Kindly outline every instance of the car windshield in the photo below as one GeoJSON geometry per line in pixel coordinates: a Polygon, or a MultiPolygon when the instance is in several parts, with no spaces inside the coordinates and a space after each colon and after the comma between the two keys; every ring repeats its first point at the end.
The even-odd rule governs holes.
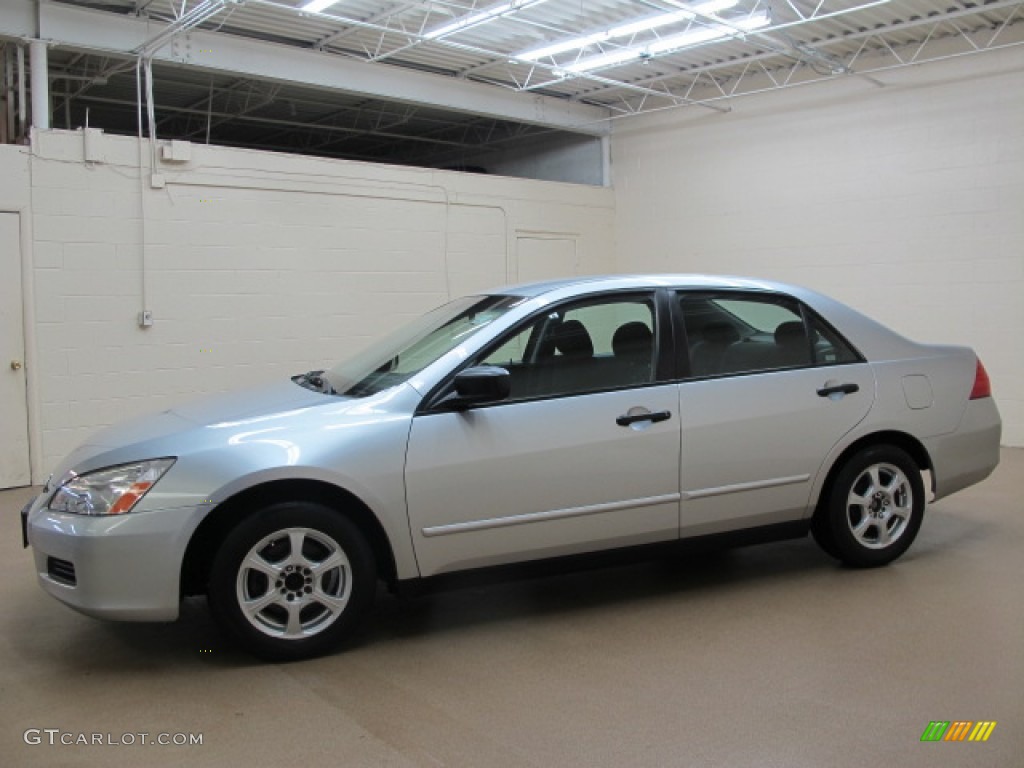
{"type": "Polygon", "coordinates": [[[341,362],[324,374],[335,394],[362,397],[372,395],[404,382],[440,358],[522,301],[522,297],[500,296],[470,296],[454,300],[420,317],[355,355],[341,362]]]}

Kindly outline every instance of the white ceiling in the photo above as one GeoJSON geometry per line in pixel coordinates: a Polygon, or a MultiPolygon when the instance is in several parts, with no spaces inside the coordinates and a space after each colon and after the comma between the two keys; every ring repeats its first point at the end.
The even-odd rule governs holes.
{"type": "MultiPolygon", "coordinates": [[[[714,25],[711,16],[685,20],[625,39],[621,38],[534,62],[518,60],[516,55],[549,43],[702,4],[672,0],[492,0],[340,0],[319,14],[300,11],[309,0],[247,0],[241,3],[207,0],[214,13],[203,25],[228,33],[275,41],[381,65],[416,69],[452,78],[474,80],[514,91],[558,96],[627,113],[671,105],[727,99],[757,86],[749,81],[765,77],[768,85],[875,71],[907,63],[1024,42],[1024,2],[999,0],[969,2],[912,0],[741,0],[718,17],[730,24],[767,11],[771,25],[742,36],[732,36],[658,55],[634,57],[629,63],[568,75],[564,68],[590,55],[655,42],[687,29],[706,29],[714,25]],[[511,5],[509,12],[470,24],[441,37],[431,39],[431,32],[511,5]]],[[[104,7],[123,6],[170,21],[180,16],[181,1],[161,0],[113,0],[104,7]]]]}
{"type": "MultiPolygon", "coordinates": [[[[884,82],[886,70],[1024,44],[1024,0],[740,0],[714,17],[705,14],[532,61],[521,58],[526,50],[699,6],[707,0],[340,0],[319,14],[301,10],[310,0],[55,0],[37,11],[88,9],[92,28],[69,22],[50,39],[55,126],[80,124],[85,108],[91,109],[94,125],[109,122],[108,129],[133,133],[136,101],[134,60],[153,53],[157,113],[164,133],[202,140],[208,129],[219,142],[419,164],[456,163],[475,148],[525,140],[551,130],[601,134],[616,120],[657,109],[691,108],[723,111],[745,94],[853,76],[884,82]],[[659,51],[659,42],[685,32],[711,29],[727,34],[702,44],[659,51]],[[629,60],[572,73],[580,61],[619,51],[629,60]],[[297,61],[337,73],[334,78],[304,79],[297,61]],[[744,20],[766,13],[770,24],[745,34],[737,33],[744,20]],[[212,48],[233,53],[205,67],[203,54],[212,48]],[[118,39],[112,32],[134,25],[135,35],[118,39]],[[247,49],[257,61],[241,63],[247,49]],[[268,53],[261,72],[258,53],[268,53]]],[[[0,7],[0,38],[24,41],[30,18],[26,11],[19,20],[0,7]]],[[[4,0],[4,6],[30,8],[29,0],[4,0]]]]}

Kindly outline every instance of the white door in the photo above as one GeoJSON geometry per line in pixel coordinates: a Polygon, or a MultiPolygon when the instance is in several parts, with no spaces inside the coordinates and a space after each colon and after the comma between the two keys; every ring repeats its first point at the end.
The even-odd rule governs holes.
{"type": "Polygon", "coordinates": [[[422,576],[441,572],[678,538],[679,460],[678,384],[655,382],[656,330],[652,297],[636,295],[552,308],[529,320],[470,363],[505,366],[512,376],[512,391],[508,400],[463,412],[427,413],[414,417],[407,453],[407,500],[414,545],[422,576]]]}
{"type": "Polygon", "coordinates": [[[576,239],[568,236],[520,234],[517,238],[517,282],[524,283],[578,275],[578,256],[576,239]]]}
{"type": "Polygon", "coordinates": [[[0,336],[0,488],[30,485],[30,475],[27,406],[26,397],[26,374],[24,366],[24,333],[22,305],[21,256],[19,226],[19,215],[15,213],[0,213],[0,336]]]}

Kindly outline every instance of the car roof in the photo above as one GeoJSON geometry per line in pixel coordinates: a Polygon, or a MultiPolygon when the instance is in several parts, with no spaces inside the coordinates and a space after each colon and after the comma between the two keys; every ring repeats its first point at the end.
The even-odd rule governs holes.
{"type": "Polygon", "coordinates": [[[794,294],[802,290],[795,286],[747,277],[700,274],[619,274],[609,275],[577,276],[559,279],[518,284],[496,289],[493,293],[531,298],[568,288],[585,288],[589,291],[661,287],[705,289],[778,290],[794,294]]]}

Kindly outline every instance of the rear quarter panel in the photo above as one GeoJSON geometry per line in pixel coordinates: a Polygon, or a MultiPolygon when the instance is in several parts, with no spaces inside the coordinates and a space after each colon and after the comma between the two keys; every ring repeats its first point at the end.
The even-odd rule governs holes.
{"type": "Polygon", "coordinates": [[[897,432],[909,435],[921,443],[929,457],[935,500],[984,479],[999,462],[999,415],[991,398],[973,401],[969,399],[975,376],[977,357],[968,347],[917,344],[896,336],[888,353],[900,356],[870,362],[876,378],[876,397],[870,414],[834,447],[816,484],[813,495],[816,500],[822,491],[828,472],[845,450],[862,439],[883,432],[897,432]]]}
{"type": "Polygon", "coordinates": [[[878,390],[874,406],[865,426],[874,429],[896,429],[907,432],[921,440],[954,431],[961,421],[975,377],[976,357],[971,349],[963,347],[944,347],[919,345],[920,355],[901,359],[873,362],[878,390]],[[930,403],[921,396],[930,393],[930,403]]]}

